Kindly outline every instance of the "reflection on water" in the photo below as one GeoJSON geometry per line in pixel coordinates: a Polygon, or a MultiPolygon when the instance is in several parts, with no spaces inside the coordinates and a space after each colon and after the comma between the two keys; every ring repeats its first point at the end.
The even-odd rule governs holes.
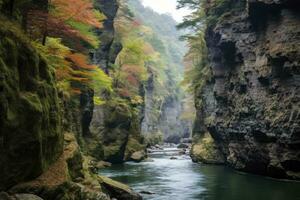
{"type": "Polygon", "coordinates": [[[177,160],[170,160],[170,155],[157,154],[153,155],[153,162],[133,163],[128,163],[120,165],[115,165],[107,169],[101,170],[100,173],[129,185],[137,192],[144,191],[149,191],[155,193],[151,195],[143,194],[144,199],[149,200],[237,200],[300,200],[300,183],[284,181],[278,181],[258,176],[246,174],[241,174],[222,166],[216,166],[196,164],[191,161],[188,157],[182,156],[177,160]]]}

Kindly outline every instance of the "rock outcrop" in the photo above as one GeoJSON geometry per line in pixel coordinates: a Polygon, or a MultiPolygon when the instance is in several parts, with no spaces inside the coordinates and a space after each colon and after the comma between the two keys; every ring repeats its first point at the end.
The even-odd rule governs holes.
{"type": "MultiPolygon", "coordinates": [[[[16,14],[20,21],[23,13],[17,7],[15,13],[7,12],[8,18],[0,14],[0,130],[0,199],[15,200],[39,199],[50,200],[56,199],[63,200],[108,200],[116,198],[121,199],[142,199],[139,195],[133,192],[129,187],[98,175],[98,170],[92,165],[103,158],[105,148],[102,144],[103,139],[101,135],[92,133],[89,128],[93,116],[94,104],[93,99],[94,91],[87,88],[81,88],[81,95],[70,98],[57,90],[57,85],[53,69],[48,66],[49,60],[45,60],[37,51],[32,42],[24,32],[17,20],[12,23],[12,14],[16,14]]],[[[143,150],[138,130],[139,126],[138,120],[131,111],[123,114],[132,118],[118,118],[119,112],[109,112],[115,109],[108,105],[105,111],[106,120],[102,119],[107,126],[110,120],[117,120],[110,122],[119,125],[130,120],[126,125],[126,132],[124,139],[125,147],[121,152],[123,161],[128,160],[134,152],[143,150]]],[[[96,1],[96,5],[105,7],[109,5],[116,6],[117,1],[96,1]]],[[[0,0],[0,12],[3,5],[7,6],[14,5],[15,1],[5,1],[5,4],[0,0]]],[[[107,49],[103,49],[103,53],[109,54],[112,46],[107,44],[107,49]]],[[[114,20],[113,15],[106,20],[114,20]]],[[[18,5],[22,8],[23,4],[18,5]]],[[[28,1],[30,3],[37,3],[28,1]]]]}
{"type": "MultiPolygon", "coordinates": [[[[213,76],[212,80],[207,82],[202,91],[196,94],[197,118],[194,133],[195,138],[203,138],[205,133],[209,132],[218,148],[216,152],[221,153],[226,164],[238,170],[280,178],[299,179],[300,175],[300,51],[300,7],[299,2],[290,0],[281,1],[269,0],[237,0],[229,7],[225,8],[223,14],[215,25],[209,25],[206,34],[206,39],[213,76]]],[[[205,158],[200,160],[206,162],[205,158]]],[[[197,152],[192,152],[193,156],[197,152]]]]}
{"type": "Polygon", "coordinates": [[[50,166],[48,170],[35,179],[28,182],[21,183],[16,185],[9,190],[9,193],[14,194],[30,194],[35,194],[45,200],[59,199],[60,200],[109,200],[112,198],[117,198],[121,200],[131,199],[133,200],[142,198],[132,190],[130,187],[105,177],[100,176],[90,171],[90,165],[91,161],[90,158],[82,155],[81,150],[76,139],[72,133],[65,133],[65,145],[63,153],[59,159],[54,164],[50,166]]]}
{"type": "Polygon", "coordinates": [[[52,163],[56,161],[62,152],[63,146],[63,135],[61,121],[62,115],[53,71],[49,68],[45,60],[37,53],[21,30],[18,25],[10,22],[5,18],[0,16],[0,84],[0,175],[1,179],[0,184],[0,190],[6,189],[19,182],[28,180],[36,177],[45,171],[52,163]]]}
{"type": "Polygon", "coordinates": [[[97,34],[98,34],[101,40],[101,42],[100,46],[92,55],[93,62],[98,65],[106,71],[106,73],[109,73],[109,69],[110,65],[114,63],[116,58],[116,57],[122,48],[121,44],[115,41],[115,34],[114,21],[118,12],[119,6],[119,4],[117,0],[113,0],[109,1],[105,0],[97,0],[95,3],[96,8],[100,10],[106,17],[103,24],[103,28],[97,30],[97,34]]]}
{"type": "Polygon", "coordinates": [[[103,186],[103,188],[107,190],[111,197],[116,199],[123,200],[142,200],[142,197],[137,193],[136,193],[129,187],[128,186],[113,180],[106,177],[100,177],[100,182],[103,186]]]}
{"type": "MultiPolygon", "coordinates": [[[[108,102],[100,106],[95,106],[93,113],[93,118],[91,122],[91,130],[93,139],[90,143],[89,148],[91,153],[95,158],[113,163],[121,163],[130,160],[131,155],[135,152],[142,151],[146,151],[142,141],[140,123],[143,114],[140,111],[144,108],[136,108],[121,100],[117,100],[113,97],[104,95],[104,97],[108,102]]],[[[106,73],[109,74],[110,70],[122,48],[122,44],[118,40],[120,39],[116,36],[114,24],[115,19],[119,17],[121,11],[119,9],[120,4],[116,0],[110,1],[100,0],[95,4],[101,12],[105,14],[106,17],[103,28],[98,30],[99,37],[101,41],[100,47],[93,53],[93,62],[103,68],[106,73]]]]}
{"type": "Polygon", "coordinates": [[[143,143],[143,139],[141,135],[140,124],[139,118],[141,114],[124,103],[117,101],[112,101],[107,103],[104,110],[104,125],[101,137],[102,138],[104,159],[105,160],[112,163],[121,163],[130,160],[131,155],[136,152],[141,151],[145,151],[145,146],[141,143],[143,143]]]}

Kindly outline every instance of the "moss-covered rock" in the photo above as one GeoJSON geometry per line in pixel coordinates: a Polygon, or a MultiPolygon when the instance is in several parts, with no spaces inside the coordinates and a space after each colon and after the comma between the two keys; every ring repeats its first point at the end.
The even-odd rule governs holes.
{"type": "Polygon", "coordinates": [[[140,140],[139,142],[138,139],[139,138],[130,137],[128,140],[126,147],[124,158],[125,160],[129,160],[139,162],[146,158],[147,156],[146,157],[145,145],[141,144],[140,140]]]}
{"type": "Polygon", "coordinates": [[[63,153],[57,161],[49,167],[49,169],[37,178],[28,182],[21,183],[15,186],[8,191],[13,194],[18,193],[28,193],[35,194],[41,197],[45,200],[51,200],[55,199],[64,200],[109,200],[109,196],[102,191],[101,181],[96,174],[91,173],[89,169],[90,158],[83,156],[74,134],[70,133],[65,133],[65,144],[63,153]]]}
{"type": "Polygon", "coordinates": [[[141,143],[143,143],[141,135],[139,120],[138,121],[139,116],[137,110],[129,106],[127,101],[121,100],[112,100],[105,105],[104,114],[104,129],[102,132],[102,137],[104,158],[103,159],[109,162],[114,163],[120,163],[125,161],[130,160],[130,156],[135,152],[140,151],[145,149],[145,146],[141,143]]]}
{"type": "Polygon", "coordinates": [[[140,151],[139,151],[132,153],[131,157],[130,155],[130,160],[137,162],[141,162],[143,160],[147,157],[146,154],[147,153],[143,150],[142,150],[140,151]]]}
{"type": "Polygon", "coordinates": [[[36,51],[16,24],[10,22],[2,17],[0,17],[0,105],[0,175],[1,179],[0,184],[0,190],[5,189],[19,182],[31,179],[36,177],[46,170],[61,155],[63,147],[63,136],[61,128],[61,115],[58,97],[53,72],[48,66],[45,61],[36,51]]]}
{"type": "Polygon", "coordinates": [[[191,157],[194,162],[200,162],[208,164],[224,164],[225,162],[225,160],[218,147],[213,139],[210,135],[209,133],[205,133],[201,138],[196,141],[194,139],[191,151],[191,157]]]}
{"type": "Polygon", "coordinates": [[[138,194],[136,193],[128,186],[119,182],[113,180],[109,178],[100,176],[102,177],[99,177],[101,181],[101,183],[108,193],[110,194],[111,198],[115,198],[119,200],[140,200],[143,198],[138,194]]]}

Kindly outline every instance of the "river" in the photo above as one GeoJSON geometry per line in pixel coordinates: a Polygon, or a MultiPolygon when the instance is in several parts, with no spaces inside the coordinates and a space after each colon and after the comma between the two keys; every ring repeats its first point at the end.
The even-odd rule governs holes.
{"type": "Polygon", "coordinates": [[[150,200],[300,200],[300,182],[280,181],[265,177],[241,173],[235,171],[223,166],[218,166],[199,164],[193,163],[187,155],[176,156],[177,159],[171,160],[172,155],[177,152],[175,148],[167,148],[167,149],[150,154],[151,162],[146,162],[136,163],[130,162],[123,164],[117,165],[101,170],[100,173],[113,179],[129,185],[137,192],[146,191],[154,194],[142,194],[144,200],[150,200]]]}

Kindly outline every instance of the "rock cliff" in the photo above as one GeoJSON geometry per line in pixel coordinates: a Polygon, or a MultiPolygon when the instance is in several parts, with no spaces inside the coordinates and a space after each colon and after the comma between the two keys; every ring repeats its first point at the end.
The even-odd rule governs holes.
{"type": "Polygon", "coordinates": [[[15,23],[9,22],[5,17],[1,16],[0,21],[1,25],[0,30],[0,128],[0,174],[1,178],[0,185],[0,190],[6,189],[19,182],[28,180],[33,178],[44,172],[52,163],[56,161],[62,152],[63,148],[63,136],[61,120],[62,116],[61,108],[59,102],[58,94],[54,77],[54,73],[48,66],[46,62],[37,52],[32,46],[27,38],[18,27],[15,23]]]}
{"type": "MultiPolygon", "coordinates": [[[[95,106],[91,123],[91,130],[94,138],[93,145],[90,145],[90,151],[94,157],[113,163],[121,163],[130,160],[133,153],[146,150],[142,143],[140,123],[142,116],[142,108],[135,108],[134,106],[128,105],[129,103],[118,98],[118,96],[102,94],[107,101],[107,103],[99,106],[95,106]]],[[[119,8],[120,6],[127,7],[124,2],[99,0],[96,4],[98,8],[106,17],[103,28],[98,30],[99,37],[101,41],[100,47],[93,53],[92,58],[93,62],[101,67],[107,74],[111,73],[114,64],[118,55],[121,51],[123,47],[117,32],[115,29],[115,21],[119,19],[123,13],[119,8]]]]}
{"type": "MultiPolygon", "coordinates": [[[[0,199],[9,200],[17,199],[72,200],[83,200],[88,199],[92,200],[127,199],[141,199],[140,195],[135,193],[127,186],[105,177],[100,177],[95,166],[97,161],[104,158],[101,154],[102,145],[101,138],[91,133],[89,128],[93,115],[94,103],[93,99],[94,91],[87,88],[81,88],[81,95],[70,97],[57,89],[57,82],[55,78],[54,69],[50,67],[49,61],[39,54],[33,42],[24,31],[18,21],[22,14],[17,6],[13,9],[15,13],[7,12],[2,12],[10,2],[13,6],[14,1],[0,1],[0,97],[0,199]],[[18,19],[11,15],[16,13],[18,19]]],[[[113,117],[120,113],[106,113],[108,119],[116,120],[116,124],[123,122],[113,117]]],[[[131,156],[132,149],[127,148],[122,152],[124,156],[131,156]]],[[[127,137],[123,140],[127,143],[135,144],[132,138],[127,137]]],[[[98,1],[97,5],[105,5],[112,2],[98,1]]],[[[107,47],[102,53],[109,53],[111,46],[107,47]]],[[[109,105],[106,110],[111,111],[109,105]]],[[[35,5],[35,1],[29,2],[35,5]]],[[[106,20],[113,20],[112,17],[106,20]]],[[[129,128],[128,132],[133,130],[129,128]]]]}
{"type": "Polygon", "coordinates": [[[291,0],[280,1],[274,0],[250,0],[246,1],[236,0],[223,9],[221,15],[216,24],[208,26],[205,37],[208,49],[209,59],[213,78],[205,84],[204,89],[196,93],[197,117],[194,132],[194,147],[191,155],[195,161],[224,163],[238,170],[280,178],[299,179],[300,175],[300,63],[300,7],[299,2],[291,0]],[[207,159],[205,153],[197,148],[208,132],[213,139],[208,147],[215,154],[207,159]]]}

